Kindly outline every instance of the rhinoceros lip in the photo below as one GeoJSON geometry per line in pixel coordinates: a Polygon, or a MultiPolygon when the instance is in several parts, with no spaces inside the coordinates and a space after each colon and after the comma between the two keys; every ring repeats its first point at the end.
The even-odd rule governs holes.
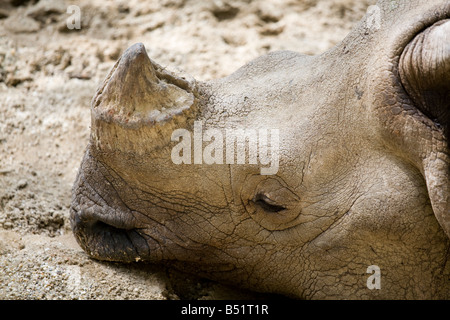
{"type": "Polygon", "coordinates": [[[80,212],[72,214],[73,227],[73,231],[80,246],[92,257],[99,260],[129,262],[141,260],[143,256],[148,256],[149,252],[148,246],[146,242],[140,234],[137,228],[127,227],[120,223],[114,225],[109,221],[104,221],[100,219],[96,219],[86,215],[85,211],[81,210],[80,212]]]}

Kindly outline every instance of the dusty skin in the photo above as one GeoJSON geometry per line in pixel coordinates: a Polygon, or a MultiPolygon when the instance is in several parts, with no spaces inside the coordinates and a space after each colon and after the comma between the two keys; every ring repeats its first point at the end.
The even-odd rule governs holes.
{"type": "Polygon", "coordinates": [[[122,52],[135,42],[143,42],[151,58],[171,70],[181,69],[201,81],[226,76],[247,62],[268,52],[286,49],[308,54],[319,54],[341,41],[374,1],[339,0],[227,1],[199,1],[177,0],[153,1],[88,1],[2,0],[0,4],[0,267],[0,299],[174,299],[183,298],[206,299],[239,298],[260,298],[264,296],[199,279],[182,277],[168,269],[140,264],[123,265],[92,260],[80,248],[73,237],[68,220],[71,190],[89,135],[90,115],[89,106],[96,89],[122,52]],[[80,7],[81,29],[68,29],[67,21],[72,15],[66,10],[71,4],[80,7]]]}

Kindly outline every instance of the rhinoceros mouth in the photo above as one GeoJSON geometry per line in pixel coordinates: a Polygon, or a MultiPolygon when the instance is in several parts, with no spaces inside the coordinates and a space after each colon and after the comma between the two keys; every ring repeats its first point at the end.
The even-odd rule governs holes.
{"type": "Polygon", "coordinates": [[[73,230],[79,244],[90,256],[99,260],[131,262],[141,260],[141,257],[149,256],[149,250],[147,242],[140,233],[138,228],[117,224],[111,221],[106,221],[94,218],[87,210],[81,210],[77,213],[75,209],[72,209],[71,220],[72,220],[73,230]]]}
{"type": "Polygon", "coordinates": [[[149,254],[149,249],[147,243],[139,232],[140,224],[131,210],[123,203],[110,181],[114,178],[106,175],[107,170],[99,161],[95,161],[90,152],[86,152],[81,169],[78,173],[74,186],[70,211],[70,221],[74,235],[81,247],[92,257],[100,260],[119,261],[133,261],[149,254]]]}
{"type": "Polygon", "coordinates": [[[165,226],[158,224],[141,228],[137,227],[126,226],[121,223],[111,219],[106,220],[93,218],[94,214],[86,210],[77,211],[72,207],[71,218],[73,232],[77,241],[84,251],[91,257],[98,260],[128,263],[141,261],[147,263],[163,265],[193,274],[200,273],[207,275],[235,270],[236,265],[222,261],[211,261],[205,265],[204,260],[211,248],[207,245],[194,248],[195,246],[187,246],[187,243],[176,242],[176,236],[169,231],[165,226]]]}

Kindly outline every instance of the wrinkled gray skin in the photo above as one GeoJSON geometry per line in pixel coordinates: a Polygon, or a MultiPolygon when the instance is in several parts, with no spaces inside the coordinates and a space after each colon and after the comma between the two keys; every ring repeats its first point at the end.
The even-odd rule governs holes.
{"type": "Polygon", "coordinates": [[[450,1],[381,1],[378,5],[380,20],[369,13],[338,46],[318,56],[307,56],[287,51],[270,53],[247,64],[228,77],[214,81],[196,82],[171,73],[150,60],[141,44],[134,45],[125,52],[97,92],[92,102],[91,137],[74,186],[71,218],[74,234],[85,251],[96,259],[127,262],[139,260],[168,264],[206,277],[259,291],[278,293],[300,298],[374,299],[381,298],[410,299],[450,299],[450,202],[449,197],[450,63],[450,17],[450,1]],[[260,165],[239,164],[173,164],[170,151],[176,144],[170,136],[177,127],[193,131],[193,120],[203,120],[205,128],[279,128],[280,170],[274,175],[260,175],[260,165]],[[369,265],[378,265],[381,271],[381,289],[369,290],[366,283],[371,274],[366,272],[369,265]]]}

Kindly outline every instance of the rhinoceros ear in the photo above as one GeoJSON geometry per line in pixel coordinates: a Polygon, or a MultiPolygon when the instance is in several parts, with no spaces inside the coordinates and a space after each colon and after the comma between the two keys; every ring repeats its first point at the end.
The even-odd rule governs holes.
{"type": "Polygon", "coordinates": [[[449,154],[450,140],[450,19],[439,21],[416,36],[405,48],[399,62],[399,70],[402,84],[414,104],[423,114],[434,122],[433,131],[438,133],[439,141],[432,143],[433,147],[426,150],[423,156],[423,169],[433,209],[437,219],[450,238],[450,158],[449,154]]]}
{"type": "Polygon", "coordinates": [[[450,19],[439,21],[416,36],[405,48],[400,60],[399,68],[402,84],[412,99],[416,106],[428,117],[444,128],[447,138],[449,137],[450,123],[450,19]]]}

